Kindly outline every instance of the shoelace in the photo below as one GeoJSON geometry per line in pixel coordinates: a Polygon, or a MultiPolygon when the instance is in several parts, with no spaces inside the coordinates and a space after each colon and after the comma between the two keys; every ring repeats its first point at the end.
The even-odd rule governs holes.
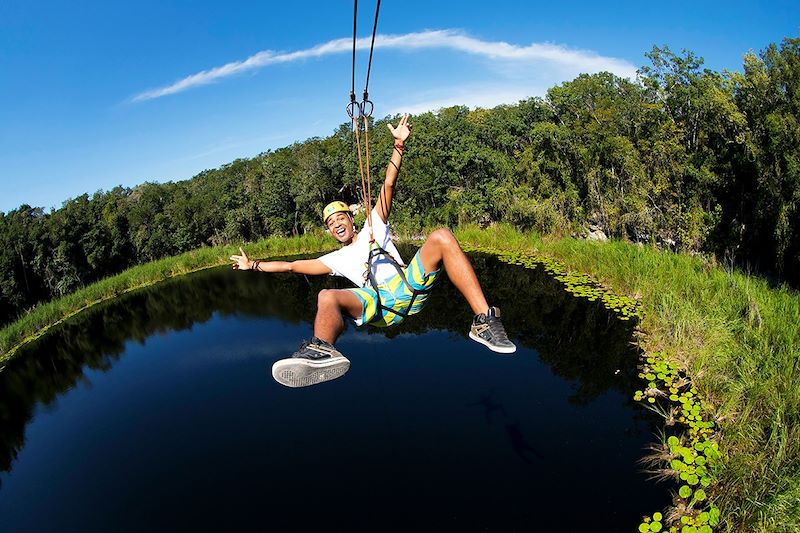
{"type": "Polygon", "coordinates": [[[303,340],[300,346],[297,351],[293,354],[293,357],[303,357],[299,355],[299,354],[305,350],[309,345],[313,344],[312,340],[303,340]]]}
{"type": "Polygon", "coordinates": [[[496,317],[487,317],[487,323],[492,334],[496,341],[501,342],[509,342],[507,335],[500,319],[496,317]]]}
{"type": "Polygon", "coordinates": [[[324,349],[327,348],[319,342],[315,342],[312,338],[312,340],[303,340],[298,350],[293,355],[293,357],[301,357],[315,359],[319,359],[332,355],[329,353],[322,353],[318,350],[310,350],[311,353],[302,356],[298,355],[305,350],[308,346],[313,345],[317,346],[324,349]]]}

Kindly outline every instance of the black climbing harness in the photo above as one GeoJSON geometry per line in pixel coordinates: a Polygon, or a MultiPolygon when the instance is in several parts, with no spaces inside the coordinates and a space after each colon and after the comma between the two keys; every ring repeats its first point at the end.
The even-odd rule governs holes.
{"type": "Polygon", "coordinates": [[[390,253],[377,244],[374,238],[372,220],[371,193],[370,158],[368,133],[369,129],[369,120],[374,110],[374,106],[369,97],[368,88],[380,6],[380,0],[377,0],[375,16],[364,90],[361,102],[356,101],[355,88],[356,54],[357,40],[357,22],[358,0],[354,0],[353,44],[350,101],[346,107],[347,114],[352,121],[362,186],[361,191],[363,204],[367,210],[367,223],[369,227],[370,249],[366,266],[368,279],[377,296],[377,317],[382,319],[385,310],[406,318],[418,296],[428,293],[432,289],[419,290],[414,288],[409,284],[402,266],[390,253]],[[384,305],[381,299],[377,281],[373,269],[374,259],[380,255],[384,256],[389,263],[395,268],[405,284],[412,292],[411,300],[403,311],[393,309],[384,305]],[[360,131],[363,126],[364,136],[364,150],[366,165],[362,162],[362,151],[360,137],[360,131]]]}
{"type": "Polygon", "coordinates": [[[403,268],[394,258],[390,253],[373,241],[371,247],[367,263],[367,268],[368,278],[371,285],[376,294],[377,301],[376,314],[377,319],[383,318],[385,310],[403,318],[407,318],[418,296],[429,293],[432,289],[432,287],[425,289],[416,289],[409,283],[403,268]],[[393,309],[384,305],[380,296],[379,286],[372,269],[373,259],[382,254],[396,270],[406,286],[412,291],[411,298],[403,311],[393,309]]]}

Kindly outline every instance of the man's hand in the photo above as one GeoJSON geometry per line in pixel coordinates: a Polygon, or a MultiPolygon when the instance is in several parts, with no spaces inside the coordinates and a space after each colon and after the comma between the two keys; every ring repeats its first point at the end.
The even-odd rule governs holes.
{"type": "Polygon", "coordinates": [[[409,136],[411,131],[412,125],[408,122],[410,115],[405,113],[398,123],[397,127],[394,127],[390,124],[386,124],[396,141],[402,144],[409,136]]]}
{"type": "Polygon", "coordinates": [[[246,270],[252,269],[253,263],[248,257],[240,246],[240,251],[241,255],[234,255],[230,256],[230,260],[235,262],[232,266],[233,269],[246,270]]]}

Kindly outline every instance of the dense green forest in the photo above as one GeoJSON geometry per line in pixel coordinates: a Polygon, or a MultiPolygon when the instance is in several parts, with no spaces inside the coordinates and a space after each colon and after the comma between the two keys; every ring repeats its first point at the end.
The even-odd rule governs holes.
{"type": "MultiPolygon", "coordinates": [[[[741,72],[717,72],[702,68],[702,59],[689,52],[675,53],[665,47],[652,49],[637,81],[603,73],[582,76],[549,90],[546,96],[492,109],[447,108],[415,117],[392,221],[409,232],[440,224],[509,222],[520,229],[557,234],[584,234],[587,227],[598,227],[611,237],[669,247],[679,251],[712,253],[722,261],[792,283],[800,283],[800,38],[788,39],[757,54],[747,53],[741,72]]],[[[201,173],[190,180],[163,184],[149,183],[81,196],[50,212],[26,205],[0,215],[0,324],[6,324],[36,305],[138,264],[203,246],[254,240],[271,235],[298,234],[320,227],[319,213],[323,204],[338,197],[355,204],[359,195],[358,175],[349,123],[327,138],[315,138],[201,173]]],[[[380,179],[392,146],[385,118],[372,124],[372,174],[380,179]]]]}

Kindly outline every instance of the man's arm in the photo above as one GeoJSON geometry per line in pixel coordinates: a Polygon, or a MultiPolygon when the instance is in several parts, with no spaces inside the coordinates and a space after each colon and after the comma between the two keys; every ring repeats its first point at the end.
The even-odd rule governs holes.
{"type": "Polygon", "coordinates": [[[331,273],[331,269],[318,259],[304,260],[299,260],[290,262],[284,261],[259,261],[249,259],[245,252],[240,248],[241,255],[234,255],[230,256],[230,260],[234,262],[233,268],[240,270],[250,270],[262,272],[291,272],[312,275],[322,275],[331,273]]]}
{"type": "Polygon", "coordinates": [[[408,121],[410,116],[406,113],[400,120],[396,128],[389,124],[387,124],[394,138],[394,146],[390,162],[387,167],[385,180],[380,192],[376,205],[376,209],[383,222],[387,223],[391,208],[392,198],[402,159],[404,147],[404,143],[410,134],[411,125],[408,121]]]}

